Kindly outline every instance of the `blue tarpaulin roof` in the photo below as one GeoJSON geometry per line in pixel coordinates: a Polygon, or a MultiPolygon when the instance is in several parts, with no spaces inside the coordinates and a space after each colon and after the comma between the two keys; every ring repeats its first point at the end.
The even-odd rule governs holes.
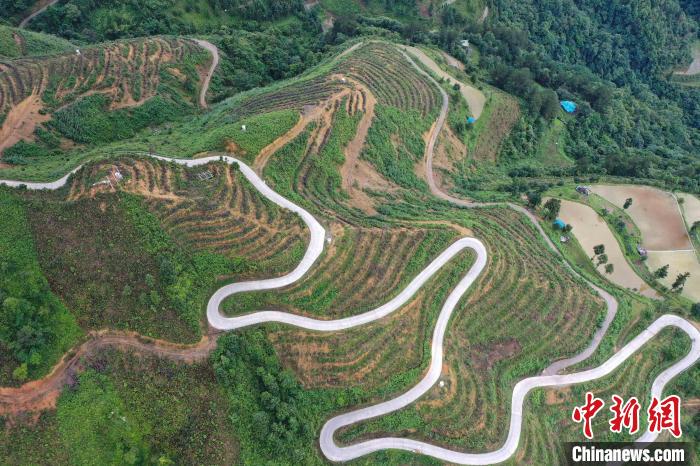
{"type": "Polygon", "coordinates": [[[559,219],[556,219],[553,223],[554,226],[558,228],[563,229],[566,225],[566,224],[563,220],[559,219]]]}
{"type": "Polygon", "coordinates": [[[476,120],[476,118],[470,116],[470,117],[467,118],[467,122],[471,124],[473,124],[476,120]]]}
{"type": "Polygon", "coordinates": [[[576,111],[577,106],[575,102],[565,100],[560,102],[561,107],[568,113],[572,113],[576,111]]]}

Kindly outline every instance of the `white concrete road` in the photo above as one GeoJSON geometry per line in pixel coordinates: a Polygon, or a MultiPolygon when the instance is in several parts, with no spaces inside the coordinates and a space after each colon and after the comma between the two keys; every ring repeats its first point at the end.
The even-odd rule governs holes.
{"type": "MultiPolygon", "coordinates": [[[[204,158],[191,160],[152,156],[159,159],[193,167],[219,160],[238,165],[244,175],[262,195],[281,207],[297,213],[310,229],[310,240],[308,248],[300,264],[289,274],[276,278],[243,282],[227,285],[215,292],[207,305],[207,317],[212,327],[227,330],[268,322],[280,322],[311,330],[336,331],[358,326],[383,318],[406,303],[427,280],[460,251],[469,248],[476,252],[477,260],[448,297],[438,317],[431,345],[431,359],[428,371],[418,384],[406,392],[388,401],[339,415],[326,422],[321,431],[320,446],[325,456],[332,461],[348,461],[382,449],[400,449],[432,456],[441,460],[461,464],[491,464],[505,461],[513,455],[517,449],[521,435],[523,403],[530,390],[540,387],[563,386],[591,381],[608,375],[664,328],[674,326],[684,331],[692,341],[690,352],[657,377],[652,385],[652,394],[660,397],[665,386],[671,379],[697,362],[700,357],[700,333],[690,322],[673,315],[662,316],[604,363],[596,368],[572,374],[556,375],[559,371],[590,356],[597,347],[615,313],[617,304],[614,298],[599,288],[591,285],[606,300],[608,307],[606,322],[597,332],[591,344],[579,355],[555,363],[546,370],[544,375],[525,379],[516,384],[513,392],[510,425],[507,440],[501,448],[492,452],[475,454],[450,450],[431,444],[405,438],[378,438],[342,447],[335,443],[334,434],[339,428],[399,410],[418,399],[436,383],[441,373],[443,361],[443,340],[451,315],[462,296],[468,291],[487,263],[487,250],[477,238],[463,238],[452,244],[407,285],[403,291],[389,302],[375,309],[359,315],[339,320],[319,320],[276,311],[263,311],[236,317],[225,317],[220,312],[220,305],[223,300],[237,293],[280,288],[299,280],[313,265],[322,252],[326,231],[311,214],[274,191],[247,165],[230,156],[204,158]]],[[[454,198],[439,190],[432,177],[432,152],[438,133],[444,122],[447,109],[447,96],[443,91],[443,106],[438,122],[426,148],[426,168],[430,170],[428,180],[432,191],[441,198],[465,207],[476,207],[484,205],[454,198]]],[[[22,185],[30,189],[57,189],[66,184],[68,175],[53,183],[32,183],[0,180],[0,184],[16,187],[22,185]]],[[[518,206],[509,205],[530,218],[550,248],[556,249],[530,212],[518,206]]],[[[653,441],[657,435],[647,432],[638,441],[653,441]]]]}
{"type": "MultiPolygon", "coordinates": [[[[686,332],[692,341],[691,352],[658,376],[652,387],[652,394],[661,396],[664,387],[672,378],[695,363],[700,357],[700,332],[690,323],[679,317],[670,315],[663,316],[599,367],[578,373],[562,375],[545,375],[522,380],[514,387],[509,433],[505,445],[493,452],[476,454],[454,451],[427,443],[404,438],[379,438],[343,447],[335,443],[334,434],[340,428],[398,410],[414,402],[430,389],[440,377],[443,361],[443,340],[451,315],[462,296],[468,291],[487,263],[487,252],[483,244],[476,238],[461,238],[451,245],[412,280],[402,292],[389,302],[375,309],[359,315],[339,320],[321,320],[275,311],[263,311],[236,317],[225,317],[220,312],[220,302],[237,293],[284,287],[300,279],[312,266],[323,250],[325,231],[318,221],[308,212],[272,190],[250,167],[232,157],[211,157],[199,159],[171,159],[160,156],[152,157],[192,167],[219,160],[238,165],[245,177],[269,200],[300,215],[311,231],[309,246],[301,262],[291,273],[277,278],[236,283],[222,287],[211,298],[207,307],[207,316],[211,325],[219,329],[230,330],[267,322],[280,322],[311,330],[336,331],[358,326],[383,318],[406,303],[427,280],[460,251],[469,248],[477,252],[476,262],[449,295],[440,312],[431,343],[431,360],[427,373],[417,385],[393,399],[331,418],[321,429],[320,447],[326,457],[334,461],[348,461],[382,449],[400,449],[429,455],[442,460],[462,464],[491,464],[507,460],[517,449],[521,433],[523,403],[530,390],[540,387],[562,386],[594,380],[610,373],[665,327],[674,326],[686,332]]],[[[66,184],[68,176],[52,183],[25,183],[0,180],[0,184],[14,186],[25,185],[29,189],[56,189],[66,184]]],[[[571,359],[581,360],[587,358],[595,347],[571,359]]],[[[642,438],[650,442],[655,436],[647,432],[642,438]]]]}

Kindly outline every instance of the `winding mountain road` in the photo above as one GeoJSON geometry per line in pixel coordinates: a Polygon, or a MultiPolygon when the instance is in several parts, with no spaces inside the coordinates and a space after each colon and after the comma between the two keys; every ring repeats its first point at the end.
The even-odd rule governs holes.
{"type": "MultiPolygon", "coordinates": [[[[403,438],[379,438],[344,446],[336,445],[334,438],[335,432],[342,427],[396,411],[416,401],[436,383],[441,374],[443,362],[443,341],[450,318],[460,299],[469,289],[487,264],[487,250],[477,238],[462,238],[453,243],[421,272],[393,299],[378,308],[352,317],[335,320],[321,320],[277,311],[262,311],[235,317],[227,317],[221,314],[220,305],[223,300],[238,293],[274,289],[290,285],[304,276],[322,253],[326,231],[311,214],[274,191],[246,164],[230,156],[195,159],[172,159],[160,156],[153,157],[191,167],[221,160],[230,164],[237,164],[242,173],[259,192],[273,203],[298,214],[310,229],[309,246],[299,265],[290,273],[276,278],[243,282],[226,285],[214,293],[207,306],[207,317],[211,325],[217,329],[230,330],[267,322],[279,322],[307,329],[321,331],[338,331],[362,325],[382,318],[399,308],[413,296],[431,276],[462,250],[471,249],[477,254],[475,263],[452,291],[443,305],[436,323],[431,344],[431,358],[427,373],[412,389],[390,400],[333,417],[323,425],[320,437],[320,448],[327,458],[334,461],[348,461],[383,449],[400,449],[432,456],[441,460],[461,464],[489,464],[502,462],[511,457],[517,449],[521,434],[524,401],[530,390],[541,387],[551,387],[582,383],[608,375],[666,327],[676,327],[684,331],[692,341],[690,352],[659,375],[653,383],[652,394],[659,397],[667,383],[680,373],[695,364],[700,357],[700,332],[689,322],[677,316],[663,315],[599,367],[576,373],[558,376],[557,372],[588,357],[597,347],[615,313],[617,304],[613,297],[591,284],[608,304],[607,324],[601,327],[589,347],[577,356],[557,362],[548,368],[544,375],[524,379],[517,383],[513,391],[510,425],[507,440],[501,448],[492,452],[474,454],[455,451],[424,442],[403,438]]],[[[454,198],[441,191],[435,183],[432,174],[432,159],[435,142],[444,123],[448,106],[447,95],[442,90],[443,106],[426,148],[426,161],[427,179],[434,194],[454,204],[466,207],[477,207],[485,205],[454,198]]],[[[30,189],[57,189],[69,181],[67,176],[53,183],[31,183],[0,180],[0,184],[15,186],[23,185],[30,189]]],[[[543,231],[533,214],[519,206],[508,204],[529,217],[550,248],[556,249],[543,231]]],[[[639,440],[653,441],[657,435],[647,432],[639,440]]]]}

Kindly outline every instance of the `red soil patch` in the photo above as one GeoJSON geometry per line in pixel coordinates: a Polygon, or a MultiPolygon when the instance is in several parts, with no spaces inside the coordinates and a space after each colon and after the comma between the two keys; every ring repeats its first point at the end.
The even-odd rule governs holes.
{"type": "Polygon", "coordinates": [[[42,107],[40,95],[32,94],[11,109],[6,118],[0,130],[0,156],[6,147],[7,149],[21,140],[28,141],[32,141],[34,131],[37,125],[47,121],[51,118],[49,115],[42,115],[38,112],[42,107]]]}

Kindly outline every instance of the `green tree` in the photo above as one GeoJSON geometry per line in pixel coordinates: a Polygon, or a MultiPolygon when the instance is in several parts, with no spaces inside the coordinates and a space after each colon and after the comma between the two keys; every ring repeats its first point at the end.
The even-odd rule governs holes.
{"type": "Polygon", "coordinates": [[[605,265],[605,272],[608,274],[612,274],[614,271],[614,265],[609,263],[605,265]]]}
{"type": "Polygon", "coordinates": [[[543,96],[540,109],[540,113],[543,118],[549,121],[553,120],[559,112],[559,100],[557,94],[552,90],[547,89],[547,90],[542,91],[543,96]]]}
{"type": "Polygon", "coordinates": [[[600,254],[598,257],[597,267],[598,266],[599,266],[608,262],[608,256],[605,254],[600,254]]]}
{"type": "Polygon", "coordinates": [[[600,244],[595,246],[594,246],[593,250],[594,252],[594,256],[600,255],[605,253],[605,246],[604,244],[600,244]]]}
{"type": "Polygon", "coordinates": [[[545,202],[544,206],[544,218],[551,221],[555,219],[559,214],[561,206],[561,200],[554,198],[550,198],[545,202]]]}
{"type": "Polygon", "coordinates": [[[631,198],[627,198],[624,203],[623,205],[623,209],[627,209],[632,205],[633,201],[633,199],[631,198]]]}
{"type": "Polygon", "coordinates": [[[541,204],[542,198],[541,193],[538,191],[532,191],[527,193],[528,205],[529,207],[534,208],[535,208],[541,204]]]}
{"type": "Polygon", "coordinates": [[[681,274],[678,274],[676,279],[672,285],[672,291],[676,291],[678,292],[682,291],[682,290],[687,279],[690,275],[689,271],[681,274]]]}
{"type": "Polygon", "coordinates": [[[28,377],[28,366],[26,362],[15,368],[12,374],[13,378],[18,381],[21,382],[25,381],[28,377]]]}
{"type": "Polygon", "coordinates": [[[653,274],[655,278],[665,278],[668,274],[669,266],[668,264],[663,266],[656,270],[653,274]]]}

